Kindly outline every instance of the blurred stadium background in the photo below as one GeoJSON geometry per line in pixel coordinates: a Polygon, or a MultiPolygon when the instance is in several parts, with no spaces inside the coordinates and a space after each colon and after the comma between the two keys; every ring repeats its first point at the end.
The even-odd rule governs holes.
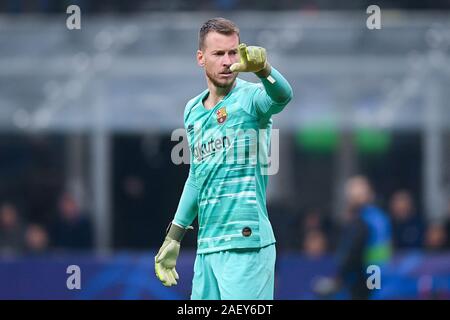
{"type": "Polygon", "coordinates": [[[1,0],[0,9],[0,299],[68,299],[181,299],[189,297],[195,254],[195,232],[186,236],[179,263],[180,285],[167,290],[154,277],[153,258],[177,206],[189,166],[172,164],[170,151],[178,141],[171,141],[172,130],[183,127],[182,114],[186,102],[205,87],[204,75],[195,62],[198,28],[210,17],[223,16],[235,21],[240,27],[242,41],[267,47],[270,59],[292,84],[295,98],[273,122],[280,131],[280,172],[270,178],[268,193],[269,213],[278,242],[276,299],[318,299],[311,289],[315,277],[336,273],[332,258],[344,205],[342,188],[347,178],[356,173],[365,174],[375,186],[378,204],[388,212],[393,225],[395,256],[383,275],[382,289],[374,297],[382,299],[450,299],[450,1],[344,1],[316,0],[242,1],[238,0],[166,1],[37,1],[1,0]],[[82,289],[71,291],[66,288],[66,267],[75,264],[82,269],[82,289]],[[66,29],[66,7],[72,3],[81,6],[81,30],[66,29]],[[375,3],[382,9],[382,30],[368,30],[366,7],[375,3]]]}

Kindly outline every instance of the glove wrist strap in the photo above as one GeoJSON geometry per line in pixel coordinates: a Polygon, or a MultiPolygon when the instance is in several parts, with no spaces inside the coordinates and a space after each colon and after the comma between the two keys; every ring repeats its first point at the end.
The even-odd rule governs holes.
{"type": "Polygon", "coordinates": [[[260,78],[266,78],[270,76],[271,72],[271,65],[267,62],[265,67],[261,70],[257,72],[254,74],[260,78]]]}
{"type": "Polygon", "coordinates": [[[187,230],[192,229],[194,228],[190,227],[185,228],[172,222],[171,221],[167,229],[167,237],[168,237],[179,242],[182,240],[187,230]]]}

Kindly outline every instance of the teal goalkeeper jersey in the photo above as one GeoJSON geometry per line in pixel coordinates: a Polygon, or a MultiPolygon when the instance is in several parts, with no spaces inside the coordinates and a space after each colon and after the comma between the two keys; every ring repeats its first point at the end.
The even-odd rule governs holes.
{"type": "Polygon", "coordinates": [[[275,239],[266,208],[266,188],[268,180],[267,170],[270,164],[268,154],[272,124],[271,114],[280,112],[293,96],[289,83],[273,68],[271,75],[276,80],[274,85],[263,79],[263,85],[248,82],[237,78],[235,86],[224,99],[208,110],[204,107],[203,102],[209,92],[206,90],[188,102],[185,109],[184,119],[191,156],[190,172],[174,222],[184,226],[190,225],[197,212],[198,218],[198,253],[206,253],[238,248],[260,248],[274,243],[275,239]],[[183,207],[182,201],[189,204],[183,207]],[[272,97],[265,91],[270,91],[272,97]],[[184,211],[191,211],[188,215],[184,211]]]}

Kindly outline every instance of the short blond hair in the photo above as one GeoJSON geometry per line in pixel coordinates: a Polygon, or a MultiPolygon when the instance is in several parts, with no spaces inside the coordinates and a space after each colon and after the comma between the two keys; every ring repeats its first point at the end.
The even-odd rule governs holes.
{"type": "Polygon", "coordinates": [[[227,19],[221,17],[217,17],[208,20],[204,23],[200,29],[199,34],[199,48],[201,51],[204,47],[205,38],[207,34],[211,32],[215,32],[226,35],[230,35],[235,34],[239,37],[239,29],[235,23],[227,19]]]}

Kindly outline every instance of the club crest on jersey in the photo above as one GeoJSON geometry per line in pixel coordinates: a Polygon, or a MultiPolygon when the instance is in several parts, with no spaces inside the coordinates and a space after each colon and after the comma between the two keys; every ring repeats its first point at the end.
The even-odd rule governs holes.
{"type": "Polygon", "coordinates": [[[219,124],[223,124],[226,121],[227,117],[226,107],[222,107],[216,112],[217,118],[217,120],[219,124]]]}

